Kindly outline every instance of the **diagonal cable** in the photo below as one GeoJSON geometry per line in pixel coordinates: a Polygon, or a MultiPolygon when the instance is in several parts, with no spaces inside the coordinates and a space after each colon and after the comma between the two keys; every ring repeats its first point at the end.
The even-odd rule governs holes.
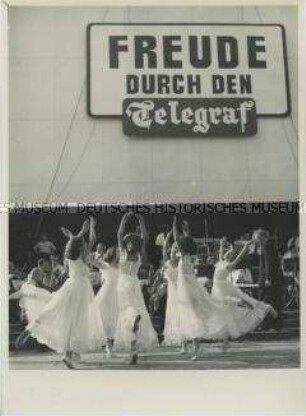
{"type": "MultiPolygon", "coordinates": [[[[54,185],[56,177],[58,173],[61,162],[66,148],[75,117],[77,113],[78,108],[82,96],[83,90],[86,84],[86,76],[80,93],[78,102],[72,119],[70,124],[61,154],[58,162],[56,171],[54,176],[48,193],[47,200],[48,201],[54,185]]],[[[84,147],[78,162],[69,176],[67,182],[62,188],[58,195],[59,198],[63,192],[66,188],[71,182],[81,163],[86,152],[94,132],[95,128],[95,123],[88,138],[88,139],[84,147]]],[[[107,7],[104,15],[102,20],[105,21],[110,11],[110,7],[107,7]]]]}
{"type": "Polygon", "coordinates": [[[53,190],[54,184],[61,166],[61,165],[65,151],[67,147],[72,129],[77,113],[85,87],[86,83],[86,76],[85,78],[80,91],[75,109],[72,117],[70,121],[69,125],[65,138],[64,142],[56,167],[46,198],[46,202],[49,202],[49,199],[53,190]]]}
{"type": "Polygon", "coordinates": [[[95,131],[97,123],[95,121],[91,129],[90,133],[84,146],[78,161],[75,166],[64,185],[61,189],[57,196],[57,200],[58,199],[70,184],[72,181],[81,164],[86,153],[90,143],[95,131]]]}

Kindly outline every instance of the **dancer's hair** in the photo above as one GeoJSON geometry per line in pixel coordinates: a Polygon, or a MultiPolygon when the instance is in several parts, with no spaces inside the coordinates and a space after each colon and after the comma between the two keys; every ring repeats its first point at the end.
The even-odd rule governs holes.
{"type": "Polygon", "coordinates": [[[183,254],[188,255],[196,255],[198,250],[197,251],[197,246],[195,240],[190,236],[179,235],[178,238],[177,242],[180,250],[183,254]]]}
{"type": "Polygon", "coordinates": [[[136,253],[140,252],[142,249],[143,245],[143,241],[142,237],[137,234],[133,233],[129,233],[124,236],[122,241],[123,249],[127,249],[127,245],[130,243],[132,243],[133,247],[132,251],[136,253]]]}
{"type": "Polygon", "coordinates": [[[143,217],[140,215],[129,212],[123,216],[121,220],[117,235],[119,249],[125,251],[129,255],[133,255],[138,254],[144,259],[146,254],[145,253],[145,244],[147,240],[147,236],[146,229],[143,217]],[[126,227],[127,223],[132,217],[137,219],[140,230],[140,235],[137,233],[131,233],[125,234],[126,227]]]}
{"type": "Polygon", "coordinates": [[[118,260],[118,250],[117,246],[111,246],[113,247],[109,247],[106,252],[104,257],[104,261],[109,264],[113,263],[118,260]]]}
{"type": "Polygon", "coordinates": [[[85,220],[83,224],[81,229],[77,235],[73,235],[71,231],[64,227],[61,227],[61,230],[63,233],[68,239],[68,241],[65,248],[64,255],[65,258],[74,261],[81,257],[82,251],[83,249],[84,251],[85,243],[84,236],[90,229],[92,223],[92,219],[91,221],[87,220],[85,220]]]}
{"type": "Polygon", "coordinates": [[[173,232],[174,238],[182,255],[196,255],[198,250],[197,251],[197,246],[195,240],[194,240],[192,236],[191,238],[189,225],[187,221],[183,221],[180,228],[179,226],[178,228],[177,219],[175,215],[173,222],[173,232]],[[181,230],[178,229],[181,228],[181,230]]]}
{"type": "Polygon", "coordinates": [[[269,232],[260,228],[256,230],[253,233],[252,238],[259,238],[267,240],[269,237],[269,232]]]}

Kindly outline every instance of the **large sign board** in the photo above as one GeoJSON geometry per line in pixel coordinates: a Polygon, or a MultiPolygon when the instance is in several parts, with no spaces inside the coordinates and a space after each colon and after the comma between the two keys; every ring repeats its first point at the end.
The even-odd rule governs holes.
{"type": "Polygon", "coordinates": [[[91,23],[87,29],[87,61],[88,99],[87,106],[89,115],[94,117],[113,116],[122,116],[122,105],[125,98],[144,99],[217,99],[250,98],[255,101],[257,116],[287,116],[290,112],[290,106],[285,36],[284,28],[280,25],[248,24],[113,24],[91,23]]]}

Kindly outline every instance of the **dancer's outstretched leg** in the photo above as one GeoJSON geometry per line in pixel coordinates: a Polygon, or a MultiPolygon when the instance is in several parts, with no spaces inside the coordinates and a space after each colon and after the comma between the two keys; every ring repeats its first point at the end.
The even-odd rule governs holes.
{"type": "Polygon", "coordinates": [[[134,365],[137,364],[138,359],[137,346],[137,340],[133,340],[131,343],[131,353],[129,363],[130,365],[134,365]]]}
{"type": "Polygon", "coordinates": [[[199,357],[199,353],[200,349],[199,339],[197,338],[196,337],[193,341],[194,349],[194,354],[192,358],[190,359],[193,361],[197,361],[199,357]]]}
{"type": "Polygon", "coordinates": [[[73,358],[73,352],[69,350],[70,351],[66,351],[64,356],[63,361],[69,369],[73,369],[74,368],[73,365],[72,356],[73,358]]]}
{"type": "Polygon", "coordinates": [[[138,359],[137,344],[137,337],[139,329],[140,319],[141,321],[141,315],[137,315],[133,326],[133,333],[135,337],[131,343],[131,350],[129,363],[130,365],[134,365],[137,364],[138,359]]]}
{"type": "Polygon", "coordinates": [[[183,341],[182,343],[180,352],[182,355],[187,353],[187,341],[183,341]]]}
{"type": "Polygon", "coordinates": [[[113,344],[113,340],[112,340],[108,338],[107,341],[106,350],[105,348],[107,356],[110,357],[111,357],[112,353],[113,344]]]}

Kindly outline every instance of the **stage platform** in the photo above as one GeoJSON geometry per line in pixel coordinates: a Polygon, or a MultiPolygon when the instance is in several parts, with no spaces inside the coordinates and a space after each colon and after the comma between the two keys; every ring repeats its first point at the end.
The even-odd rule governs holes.
{"type": "MultiPolygon", "coordinates": [[[[198,361],[191,361],[192,353],[191,349],[186,355],[181,355],[178,348],[160,346],[147,353],[141,353],[139,356],[139,361],[137,365],[133,366],[127,364],[127,355],[118,353],[109,359],[104,352],[100,352],[82,355],[82,361],[75,363],[75,370],[186,370],[213,370],[236,369],[270,369],[299,368],[299,340],[291,340],[273,341],[258,341],[246,340],[242,342],[232,342],[226,352],[222,352],[221,344],[201,344],[201,355],[198,361]]],[[[15,351],[10,353],[10,369],[15,370],[69,370],[62,361],[62,356],[51,352],[41,352],[40,351],[15,351]]]]}

